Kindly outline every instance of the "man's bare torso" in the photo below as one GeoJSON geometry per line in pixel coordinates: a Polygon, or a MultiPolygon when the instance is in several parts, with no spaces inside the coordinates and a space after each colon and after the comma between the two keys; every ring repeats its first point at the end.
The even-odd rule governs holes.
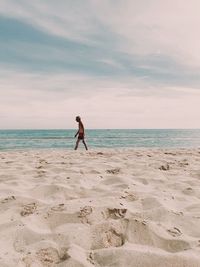
{"type": "Polygon", "coordinates": [[[83,122],[79,122],[79,134],[82,133],[80,134],[84,134],[84,127],[82,123],[83,122]]]}

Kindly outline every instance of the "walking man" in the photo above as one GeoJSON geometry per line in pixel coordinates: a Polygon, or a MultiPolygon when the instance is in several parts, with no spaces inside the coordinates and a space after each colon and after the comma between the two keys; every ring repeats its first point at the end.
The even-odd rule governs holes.
{"type": "Polygon", "coordinates": [[[84,139],[84,126],[79,115],[78,117],[77,115],[76,120],[78,123],[78,130],[76,134],[75,133],[75,138],[78,134],[78,137],[76,143],[75,150],[77,150],[80,140],[81,142],[81,139],[84,145],[86,150],[88,150],[87,146],[84,139]]]}

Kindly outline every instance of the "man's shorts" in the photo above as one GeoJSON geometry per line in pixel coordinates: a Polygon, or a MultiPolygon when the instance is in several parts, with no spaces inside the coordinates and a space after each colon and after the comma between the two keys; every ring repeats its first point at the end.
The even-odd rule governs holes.
{"type": "Polygon", "coordinates": [[[78,138],[78,139],[83,140],[84,138],[84,134],[83,133],[79,133],[78,138]]]}

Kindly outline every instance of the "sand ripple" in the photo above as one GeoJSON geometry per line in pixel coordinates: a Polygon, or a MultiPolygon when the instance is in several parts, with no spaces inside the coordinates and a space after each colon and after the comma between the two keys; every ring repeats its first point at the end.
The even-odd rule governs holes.
{"type": "Polygon", "coordinates": [[[110,150],[84,152],[80,151],[35,151],[1,152],[0,175],[0,209],[1,213],[0,230],[0,267],[62,267],[66,266],[77,267],[105,267],[109,266],[124,267],[200,267],[200,185],[199,172],[200,150],[189,150],[183,149],[175,150],[110,150]]]}

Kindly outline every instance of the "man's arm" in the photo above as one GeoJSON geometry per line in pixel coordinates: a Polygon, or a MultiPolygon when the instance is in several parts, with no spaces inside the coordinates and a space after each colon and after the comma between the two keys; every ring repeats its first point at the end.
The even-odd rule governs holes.
{"type": "Polygon", "coordinates": [[[75,137],[79,134],[79,130],[78,130],[74,137],[75,137]]]}
{"type": "Polygon", "coordinates": [[[77,134],[76,132],[75,137],[80,133],[81,126],[81,122],[79,122],[77,134]]]}

